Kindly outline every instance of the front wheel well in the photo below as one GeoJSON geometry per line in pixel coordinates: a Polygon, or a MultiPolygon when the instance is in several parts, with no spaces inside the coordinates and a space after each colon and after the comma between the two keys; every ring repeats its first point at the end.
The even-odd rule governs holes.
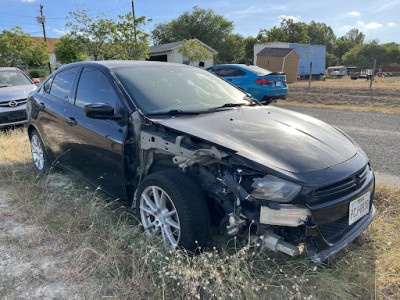
{"type": "Polygon", "coordinates": [[[36,131],[38,130],[32,125],[28,125],[27,132],[28,130],[28,136],[31,137],[33,130],[37,130],[36,131]]]}

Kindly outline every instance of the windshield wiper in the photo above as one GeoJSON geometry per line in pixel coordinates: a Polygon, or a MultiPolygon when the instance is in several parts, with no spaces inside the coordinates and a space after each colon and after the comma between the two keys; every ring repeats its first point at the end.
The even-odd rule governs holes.
{"type": "Polygon", "coordinates": [[[191,115],[199,114],[202,112],[200,111],[184,111],[180,109],[172,109],[170,110],[165,112],[161,112],[147,113],[147,115],[186,115],[184,114],[191,115]]]}
{"type": "Polygon", "coordinates": [[[0,84],[0,88],[7,87],[8,87],[8,84],[0,84]]]}
{"type": "Polygon", "coordinates": [[[239,107],[243,105],[245,105],[245,103],[226,103],[221,106],[214,108],[212,109],[224,108],[235,107],[239,107]]]}

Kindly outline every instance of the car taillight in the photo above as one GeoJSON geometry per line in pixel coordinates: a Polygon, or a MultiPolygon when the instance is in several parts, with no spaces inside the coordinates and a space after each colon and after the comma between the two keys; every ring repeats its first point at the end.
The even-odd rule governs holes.
{"type": "Polygon", "coordinates": [[[287,84],[287,82],[288,81],[284,80],[284,83],[287,84]]]}
{"type": "Polygon", "coordinates": [[[256,79],[255,81],[257,84],[264,85],[271,85],[273,82],[264,78],[260,79],[256,79]]]}

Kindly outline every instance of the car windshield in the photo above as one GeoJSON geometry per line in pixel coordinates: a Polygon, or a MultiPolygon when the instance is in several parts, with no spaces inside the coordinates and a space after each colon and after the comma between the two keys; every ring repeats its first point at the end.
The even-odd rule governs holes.
{"type": "Polygon", "coordinates": [[[262,67],[246,65],[241,65],[242,68],[252,72],[258,75],[264,76],[267,75],[271,74],[272,72],[266,69],[260,68],[262,67]]]}
{"type": "Polygon", "coordinates": [[[0,70],[0,87],[7,87],[16,86],[27,85],[32,84],[28,78],[20,71],[16,70],[0,70]]]}
{"type": "Polygon", "coordinates": [[[161,113],[165,113],[173,111],[186,112],[200,112],[209,110],[220,107],[233,107],[242,104],[249,104],[247,95],[228,83],[222,80],[210,73],[201,69],[192,67],[171,65],[172,66],[139,66],[118,68],[114,72],[143,112],[148,114],[161,113]]]}

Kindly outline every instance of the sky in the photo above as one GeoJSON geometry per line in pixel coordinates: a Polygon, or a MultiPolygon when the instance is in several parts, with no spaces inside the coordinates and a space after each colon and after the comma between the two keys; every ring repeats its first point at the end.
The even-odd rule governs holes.
{"type": "MultiPolygon", "coordinates": [[[[223,16],[234,23],[234,33],[239,33],[245,36],[256,36],[260,29],[270,29],[275,26],[279,27],[282,18],[291,18],[295,21],[309,23],[313,21],[325,23],[331,27],[338,38],[353,28],[357,28],[366,35],[365,42],[377,39],[381,43],[393,42],[400,43],[400,0],[338,0],[334,1],[310,0],[306,1],[284,0],[279,1],[273,0],[268,1],[264,0],[204,0],[200,1],[186,0],[134,0],[136,17],[145,16],[154,20],[145,28],[149,33],[156,24],[169,21],[176,18],[184,12],[190,10],[196,5],[205,9],[213,9],[215,13],[223,16]]],[[[42,27],[36,20],[36,16],[40,15],[40,4],[43,4],[43,13],[46,18],[46,37],[58,37],[66,33],[68,29],[65,25],[67,21],[68,12],[76,10],[76,4],[84,4],[85,9],[89,10],[89,16],[104,13],[106,18],[117,18],[118,14],[125,14],[131,11],[131,0],[111,0],[105,1],[95,0],[0,0],[0,31],[9,30],[16,26],[20,26],[24,32],[28,33],[32,36],[43,36],[42,27]]]]}

